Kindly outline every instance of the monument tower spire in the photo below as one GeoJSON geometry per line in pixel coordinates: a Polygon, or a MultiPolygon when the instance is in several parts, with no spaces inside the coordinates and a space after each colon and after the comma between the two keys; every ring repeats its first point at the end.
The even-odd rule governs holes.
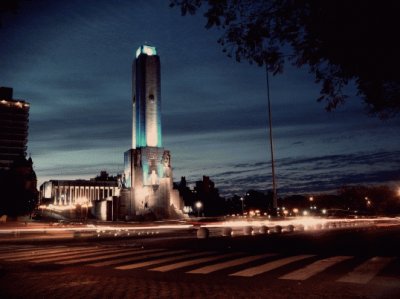
{"type": "Polygon", "coordinates": [[[161,93],[160,58],[155,47],[147,45],[142,45],[137,50],[132,66],[132,148],[124,153],[124,168],[122,197],[125,201],[126,213],[128,217],[152,215],[152,218],[170,218],[175,210],[182,210],[182,202],[173,188],[173,181],[170,157],[170,152],[162,147],[161,112],[161,93]]]}
{"type": "Polygon", "coordinates": [[[160,60],[155,47],[144,45],[138,48],[136,52],[136,58],[133,63],[132,92],[133,116],[132,141],[132,148],[136,148],[149,146],[154,147],[162,147],[161,122],[161,105],[160,70],[160,60]]]}

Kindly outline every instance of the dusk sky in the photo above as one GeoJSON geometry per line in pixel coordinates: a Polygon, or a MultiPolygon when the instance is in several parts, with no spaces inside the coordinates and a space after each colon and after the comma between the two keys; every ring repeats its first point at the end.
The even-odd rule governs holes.
{"type": "MultiPolygon", "coordinates": [[[[182,17],[178,8],[169,8],[169,1],[152,0],[37,1],[22,2],[17,15],[9,14],[2,20],[0,58],[0,86],[14,87],[14,98],[25,99],[31,103],[28,151],[32,157],[39,185],[48,179],[85,179],[96,176],[103,169],[114,175],[123,171],[123,153],[131,146],[131,68],[137,47],[145,43],[156,47],[161,60],[162,123],[164,148],[171,150],[175,182],[185,175],[189,183],[201,179],[202,175],[209,175],[223,195],[242,194],[249,189],[264,191],[271,189],[270,153],[268,143],[267,93],[265,69],[226,57],[217,41],[222,32],[204,29],[206,21],[202,15],[182,17]]],[[[314,193],[333,190],[344,184],[389,184],[400,187],[400,117],[384,121],[369,117],[364,113],[361,101],[349,85],[349,101],[334,112],[325,112],[323,103],[317,103],[320,88],[306,70],[286,66],[284,74],[270,78],[278,195],[293,193],[314,193]]]]}

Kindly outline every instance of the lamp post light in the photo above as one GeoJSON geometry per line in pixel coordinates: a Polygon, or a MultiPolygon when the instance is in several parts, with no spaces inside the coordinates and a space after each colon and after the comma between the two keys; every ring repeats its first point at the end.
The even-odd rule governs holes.
{"type": "Polygon", "coordinates": [[[311,211],[313,209],[312,204],[314,200],[314,198],[315,197],[311,196],[309,197],[310,207],[311,211]]]}
{"type": "Polygon", "coordinates": [[[244,198],[242,197],[239,199],[241,200],[242,210],[242,217],[244,214],[244,198]]]}
{"type": "Polygon", "coordinates": [[[202,203],[199,201],[197,201],[195,205],[197,209],[198,214],[198,218],[200,214],[200,210],[202,207],[202,203]]]}
{"type": "Polygon", "coordinates": [[[365,197],[365,199],[367,207],[370,207],[372,203],[370,199],[367,197],[365,197]]]}
{"type": "Polygon", "coordinates": [[[297,216],[299,212],[299,209],[297,208],[293,208],[292,212],[293,212],[295,216],[297,216]]]}

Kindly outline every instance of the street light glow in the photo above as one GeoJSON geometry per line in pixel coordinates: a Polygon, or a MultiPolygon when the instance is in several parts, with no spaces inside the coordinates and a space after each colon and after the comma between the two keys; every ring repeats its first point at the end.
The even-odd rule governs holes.
{"type": "Polygon", "coordinates": [[[200,210],[202,207],[202,202],[198,201],[195,203],[195,205],[197,209],[198,218],[200,215],[200,210]]]}

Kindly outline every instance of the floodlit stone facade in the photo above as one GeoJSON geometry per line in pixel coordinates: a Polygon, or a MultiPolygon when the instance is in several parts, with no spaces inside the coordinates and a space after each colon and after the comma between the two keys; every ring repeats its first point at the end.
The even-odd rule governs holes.
{"type": "Polygon", "coordinates": [[[173,181],[170,152],[162,147],[161,118],[160,59],[155,48],[148,46],[141,46],[136,53],[136,57],[133,63],[132,102],[132,148],[124,152],[124,170],[121,177],[116,177],[111,181],[105,176],[100,175],[99,180],[53,180],[46,182],[41,186],[40,195],[41,205],[58,212],[66,217],[77,217],[77,207],[91,208],[90,215],[86,215],[102,220],[142,220],[178,218],[184,217],[183,211],[183,200],[180,196],[178,190],[173,189],[173,181]]]}
{"type": "Polygon", "coordinates": [[[136,218],[141,217],[157,219],[174,218],[182,216],[183,202],[177,191],[173,189],[173,182],[170,152],[162,147],[161,118],[160,59],[155,48],[148,46],[141,46],[136,53],[136,58],[133,63],[132,102],[133,111],[132,140],[132,148],[124,153],[124,171],[122,182],[120,213],[125,213],[127,218],[136,218]]]}

